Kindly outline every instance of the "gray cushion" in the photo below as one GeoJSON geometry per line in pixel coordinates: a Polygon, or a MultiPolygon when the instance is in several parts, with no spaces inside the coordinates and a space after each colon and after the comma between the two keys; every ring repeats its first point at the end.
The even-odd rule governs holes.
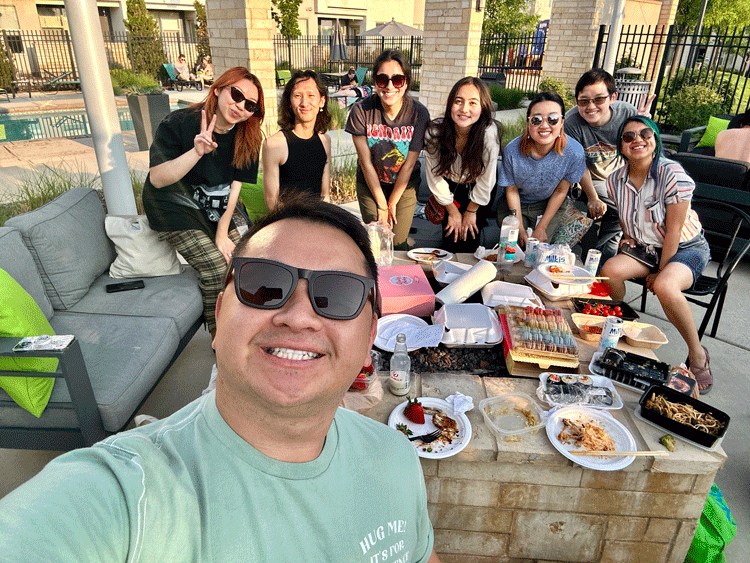
{"type": "Polygon", "coordinates": [[[106,293],[105,288],[106,284],[119,282],[123,280],[110,278],[108,274],[101,275],[92,285],[88,293],[68,311],[83,313],[114,314],[172,318],[175,322],[180,337],[184,336],[193,323],[202,315],[203,309],[202,298],[198,285],[197,275],[193,269],[188,267],[181,274],[155,277],[143,278],[145,286],[143,289],[112,293],[106,293]]]}
{"type": "Polygon", "coordinates": [[[35,210],[9,219],[5,225],[19,230],[36,263],[48,297],[54,310],[67,310],[84,296],[93,282],[109,267],[115,256],[114,250],[105,232],[104,225],[105,213],[97,192],[88,188],[73,188],[47,204],[35,210]]]}
{"type": "MultiPolygon", "coordinates": [[[[108,432],[115,432],[121,429],[153,387],[177,350],[179,339],[174,322],[167,318],[77,314],[59,311],[50,322],[57,334],[75,334],[80,343],[83,355],[105,428],[108,432]]],[[[5,426],[17,426],[33,428],[77,428],[78,424],[71,404],[67,387],[63,379],[58,379],[46,410],[39,419],[15,405],[5,392],[0,389],[0,418],[5,426]]]]}
{"type": "Polygon", "coordinates": [[[51,304],[43,288],[42,281],[34,261],[28,249],[24,244],[20,232],[8,227],[0,227],[0,268],[4,270],[32,297],[48,320],[52,318],[54,312],[51,304]]]}

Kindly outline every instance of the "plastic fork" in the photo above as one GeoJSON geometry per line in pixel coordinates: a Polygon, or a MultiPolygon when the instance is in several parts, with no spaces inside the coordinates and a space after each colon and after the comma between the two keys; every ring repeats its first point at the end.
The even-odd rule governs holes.
{"type": "Polygon", "coordinates": [[[409,437],[410,441],[420,440],[424,443],[430,443],[438,439],[442,434],[441,430],[438,429],[430,433],[418,436],[413,437],[409,437]]]}

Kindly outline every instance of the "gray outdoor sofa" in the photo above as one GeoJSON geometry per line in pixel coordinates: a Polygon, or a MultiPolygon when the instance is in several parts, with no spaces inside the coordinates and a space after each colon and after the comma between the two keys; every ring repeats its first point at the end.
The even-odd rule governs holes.
{"type": "MultiPolygon", "coordinates": [[[[202,319],[202,301],[195,272],[188,267],[178,275],[144,278],[145,289],[106,294],[105,285],[117,281],[109,277],[108,270],[116,253],[104,230],[105,213],[97,192],[87,188],[74,188],[39,209],[10,219],[0,229],[0,264],[34,299],[49,321],[56,334],[73,334],[77,338],[64,354],[53,354],[62,360],[49,404],[39,419],[17,406],[4,391],[0,390],[0,447],[11,448],[67,450],[93,443],[126,427],[148,395],[200,326],[202,319]]],[[[13,355],[10,349],[18,338],[0,338],[0,356],[13,355]]]]}

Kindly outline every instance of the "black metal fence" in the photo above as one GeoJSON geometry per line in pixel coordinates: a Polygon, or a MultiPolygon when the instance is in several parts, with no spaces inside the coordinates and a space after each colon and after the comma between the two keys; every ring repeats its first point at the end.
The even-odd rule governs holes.
{"type": "MultiPolygon", "coordinates": [[[[651,111],[662,121],[666,116],[670,97],[686,86],[700,84],[715,90],[722,98],[722,112],[729,114],[742,113],[750,107],[750,28],[704,28],[700,33],[674,26],[623,26],[620,36],[615,68],[634,67],[644,72],[640,79],[651,82],[651,91],[658,96],[651,111]]],[[[593,66],[600,66],[603,62],[610,36],[609,26],[601,26],[593,66]]]]}
{"type": "Polygon", "coordinates": [[[546,30],[539,30],[533,33],[517,35],[506,34],[494,36],[482,37],[480,44],[480,49],[478,71],[483,78],[492,79],[504,84],[508,88],[518,88],[528,91],[536,90],[540,81],[546,40],[546,30]]]}
{"type": "MultiPolygon", "coordinates": [[[[30,83],[33,89],[42,87],[56,77],[71,72],[70,79],[78,79],[78,73],[69,32],[61,29],[36,31],[22,30],[0,30],[0,37],[12,68],[13,79],[17,82],[30,83]]],[[[154,41],[150,38],[143,38],[124,33],[103,36],[106,54],[110,68],[133,68],[132,59],[133,46],[145,39],[154,41]]],[[[197,61],[201,42],[196,37],[188,38],[177,32],[167,32],[160,35],[165,61],[174,62],[180,53],[185,55],[190,66],[197,61]]]]}
{"type": "Polygon", "coordinates": [[[277,69],[287,69],[294,70],[311,69],[321,73],[344,72],[351,66],[371,68],[378,55],[385,49],[398,49],[408,58],[412,72],[412,82],[419,83],[422,61],[422,37],[416,36],[391,37],[371,36],[350,36],[345,39],[346,49],[349,57],[341,60],[331,60],[330,56],[335,36],[304,36],[294,39],[277,34],[274,39],[275,64],[277,69]]]}

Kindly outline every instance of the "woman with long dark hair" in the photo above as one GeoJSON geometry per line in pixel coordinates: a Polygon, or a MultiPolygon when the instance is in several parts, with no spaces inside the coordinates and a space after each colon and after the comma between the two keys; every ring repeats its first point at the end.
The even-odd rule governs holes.
{"type": "Polygon", "coordinates": [[[258,79],[245,67],[233,67],[214,81],[204,101],[173,112],[159,125],[150,152],[150,168],[144,184],[143,203],[150,226],[174,247],[198,273],[207,326],[212,335],[215,331],[214,309],[218,294],[223,288],[223,275],[239,237],[233,219],[242,182],[254,183],[257,177],[258,159],[262,139],[261,126],[264,114],[263,90],[258,79]]]}
{"type": "Polygon", "coordinates": [[[621,251],[626,246],[648,249],[655,255],[656,266],[651,267],[622,252],[606,261],[602,268],[602,276],[607,277],[613,299],[622,300],[626,294],[625,281],[632,278],[645,278],[647,288],[657,296],[667,317],[680,333],[688,347],[688,366],[696,378],[701,395],[708,392],[713,384],[708,351],[701,345],[690,306],[682,291],[693,286],[709,262],[710,252],[699,218],[690,205],[695,185],[680,164],[661,156],[662,149],[658,126],[644,115],[627,118],[620,128],[618,151],[628,164],[609,175],[607,182],[608,193],[617,207],[623,234],[619,247],[621,251]]]}
{"type": "Polygon", "coordinates": [[[459,80],[450,91],[444,116],[431,121],[426,133],[425,142],[426,179],[433,196],[445,210],[443,222],[443,239],[441,247],[452,252],[474,252],[480,241],[479,233],[489,218],[496,185],[497,163],[502,133],[501,125],[493,120],[492,114],[493,108],[488,88],[480,79],[468,76],[459,80]]]}
{"type": "Polygon", "coordinates": [[[365,223],[379,221],[390,225],[394,232],[394,248],[404,250],[408,248],[407,239],[416,205],[416,188],[420,183],[419,153],[423,147],[425,130],[429,121],[429,113],[423,105],[409,96],[408,91],[411,81],[411,71],[408,61],[400,51],[386,50],[380,54],[374,62],[372,74],[376,85],[377,96],[370,96],[353,105],[345,128],[352,136],[358,156],[357,179],[357,193],[361,214],[365,223]]]}
{"type": "MultiPolygon", "coordinates": [[[[516,210],[516,216],[522,222],[518,242],[524,248],[527,238],[526,227],[532,227],[532,237],[546,243],[553,235],[560,223],[565,209],[570,205],[566,199],[570,185],[580,181],[585,170],[584,148],[575,140],[565,135],[563,128],[565,105],[561,97],[553,92],[541,92],[531,102],[527,110],[526,131],[507,145],[503,153],[502,175],[498,183],[506,188],[507,208],[516,210]]],[[[498,210],[498,223],[502,223],[503,215],[507,211],[501,206],[498,210]]]]}

